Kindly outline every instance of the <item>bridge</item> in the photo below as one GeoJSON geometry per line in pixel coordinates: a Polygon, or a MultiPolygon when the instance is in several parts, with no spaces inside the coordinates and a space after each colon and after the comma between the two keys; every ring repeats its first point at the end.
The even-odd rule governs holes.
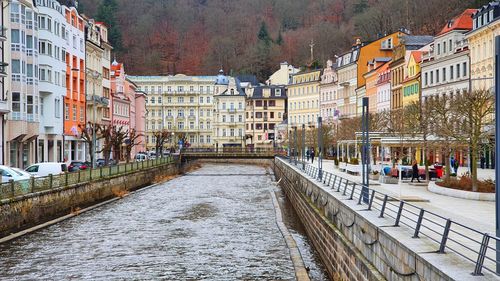
{"type": "Polygon", "coordinates": [[[226,148],[222,149],[189,149],[183,150],[181,154],[181,158],[192,160],[199,159],[272,159],[276,156],[282,156],[286,155],[286,151],[282,149],[272,149],[274,148],[266,149],[261,149],[253,148],[255,149],[245,148],[226,148]]]}

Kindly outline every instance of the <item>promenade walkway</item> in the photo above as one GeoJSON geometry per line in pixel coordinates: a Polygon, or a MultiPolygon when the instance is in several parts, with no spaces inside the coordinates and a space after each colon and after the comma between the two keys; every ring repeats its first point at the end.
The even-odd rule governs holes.
{"type": "MultiPolygon", "coordinates": [[[[425,184],[421,185],[412,184],[404,182],[400,184],[382,184],[377,181],[370,181],[370,187],[378,191],[392,196],[398,198],[411,201],[415,205],[458,222],[474,228],[479,231],[495,234],[495,202],[469,200],[441,195],[430,192],[425,184]]],[[[323,160],[323,169],[329,172],[356,182],[361,183],[362,179],[361,176],[357,176],[351,175],[336,169],[332,160],[323,160]]],[[[494,170],[480,170],[480,178],[494,178],[494,170]]],[[[462,168],[459,172],[459,174],[467,168],[462,168]]],[[[313,165],[317,166],[316,160],[313,165]]]]}

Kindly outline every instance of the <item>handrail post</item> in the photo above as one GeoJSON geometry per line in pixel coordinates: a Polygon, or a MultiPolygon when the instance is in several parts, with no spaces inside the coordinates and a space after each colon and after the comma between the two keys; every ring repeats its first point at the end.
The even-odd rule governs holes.
{"type": "Polygon", "coordinates": [[[388,197],[388,195],[384,195],[384,199],[382,205],[379,217],[382,218],[384,217],[385,208],[387,203],[388,197]]]}
{"type": "Polygon", "coordinates": [[[368,210],[371,210],[375,194],[375,190],[372,189],[372,193],[371,194],[369,203],[368,208],[368,210]]]}
{"type": "Polygon", "coordinates": [[[51,174],[49,174],[49,188],[52,189],[53,189],[53,175],[51,174]]]}
{"type": "Polygon", "coordinates": [[[82,182],[81,181],[81,170],[78,170],[78,183],[82,182]]]}
{"type": "Polygon", "coordinates": [[[332,189],[336,188],[335,187],[336,182],[337,178],[337,175],[335,175],[334,180],[332,185],[332,189]]]}
{"type": "Polygon", "coordinates": [[[419,213],[419,217],[418,217],[413,238],[419,238],[419,231],[422,223],[423,217],[425,212],[423,208],[421,208],[419,213]]]}
{"type": "Polygon", "coordinates": [[[346,180],[344,187],[344,189],[342,195],[345,196],[346,194],[346,192],[348,184],[348,180],[346,180]]]}
{"type": "Polygon", "coordinates": [[[489,242],[490,238],[489,234],[485,233],[484,232],[483,238],[480,249],[478,253],[478,257],[476,262],[475,269],[472,275],[477,276],[482,276],[482,270],[489,242]]]}
{"type": "MultiPolygon", "coordinates": [[[[361,205],[361,202],[362,198],[361,193],[358,199],[358,203],[356,204],[361,205]]],[[[362,186],[362,188],[363,188],[363,187],[362,186]]]]}
{"type": "Polygon", "coordinates": [[[400,201],[400,203],[396,219],[394,226],[399,226],[399,224],[402,213],[404,205],[404,201],[400,201]]]}
{"type": "Polygon", "coordinates": [[[65,186],[68,186],[69,180],[68,181],[69,173],[67,172],[63,175],[65,175],[65,186]]]}
{"type": "Polygon", "coordinates": [[[356,183],[353,183],[352,186],[351,194],[350,195],[349,200],[353,200],[354,192],[356,187],[356,183]]]}
{"type": "Polygon", "coordinates": [[[14,197],[15,195],[15,190],[14,181],[15,180],[11,179],[9,181],[11,189],[11,197],[14,197]]]}
{"type": "Polygon", "coordinates": [[[99,167],[100,171],[100,178],[104,177],[103,176],[103,167],[101,166],[99,167]]]}
{"type": "Polygon", "coordinates": [[[34,193],[35,187],[35,177],[33,176],[30,177],[31,193],[34,193]]]}
{"type": "Polygon", "coordinates": [[[444,253],[445,251],[447,241],[451,224],[452,223],[451,219],[447,219],[443,234],[442,239],[440,244],[439,253],[444,253]]]}

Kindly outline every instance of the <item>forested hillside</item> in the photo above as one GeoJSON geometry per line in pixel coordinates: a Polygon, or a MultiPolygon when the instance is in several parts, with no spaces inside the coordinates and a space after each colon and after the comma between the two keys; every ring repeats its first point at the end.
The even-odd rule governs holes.
{"type": "Polygon", "coordinates": [[[278,67],[278,63],[285,60],[299,66],[308,63],[310,58],[309,45],[312,39],[315,43],[314,52],[315,58],[320,64],[349,47],[359,35],[364,42],[375,38],[380,34],[392,32],[404,26],[414,34],[434,34],[440,30],[445,22],[467,8],[478,8],[488,0],[79,0],[79,9],[87,15],[112,25],[112,42],[115,46],[117,58],[126,63],[128,74],[170,74],[175,73],[198,74],[215,74],[221,65],[233,74],[242,73],[252,73],[263,79],[278,67]]]}

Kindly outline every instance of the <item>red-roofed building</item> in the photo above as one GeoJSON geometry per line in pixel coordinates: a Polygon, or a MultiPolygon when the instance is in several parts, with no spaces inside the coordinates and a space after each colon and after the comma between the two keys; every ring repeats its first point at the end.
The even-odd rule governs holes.
{"type": "MultiPolygon", "coordinates": [[[[135,134],[140,136],[134,141],[137,145],[133,147],[130,152],[131,159],[138,151],[145,151],[145,103],[145,95],[142,93],[137,91],[137,87],[134,83],[127,79],[125,74],[124,65],[114,60],[111,66],[110,79],[111,77],[111,102],[110,106],[111,110],[111,124],[129,133],[129,137],[134,134],[132,131],[135,131],[135,134]]],[[[126,154],[127,152],[124,145],[124,149],[119,152],[120,157],[113,156],[113,159],[118,160],[126,160],[126,154]]]]}
{"type": "Polygon", "coordinates": [[[452,95],[469,89],[469,68],[470,70],[469,44],[464,35],[473,29],[473,21],[472,16],[476,10],[474,9],[468,9],[448,22],[434,39],[434,41],[431,45],[431,53],[423,54],[421,66],[422,80],[422,95],[423,103],[430,96],[447,94],[452,95]]]}

